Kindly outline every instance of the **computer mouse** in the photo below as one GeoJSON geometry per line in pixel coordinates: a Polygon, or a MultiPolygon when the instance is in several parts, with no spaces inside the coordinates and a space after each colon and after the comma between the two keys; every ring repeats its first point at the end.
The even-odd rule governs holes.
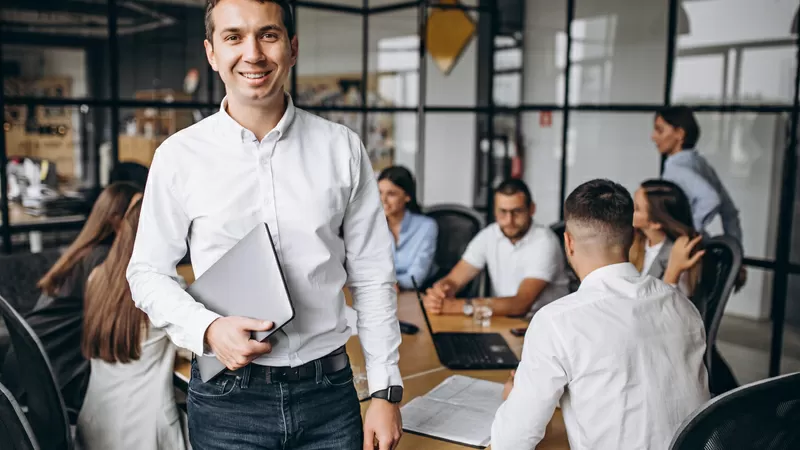
{"type": "Polygon", "coordinates": [[[401,321],[399,321],[400,330],[402,334],[408,334],[412,335],[417,333],[419,331],[419,327],[413,324],[407,322],[401,321]]]}

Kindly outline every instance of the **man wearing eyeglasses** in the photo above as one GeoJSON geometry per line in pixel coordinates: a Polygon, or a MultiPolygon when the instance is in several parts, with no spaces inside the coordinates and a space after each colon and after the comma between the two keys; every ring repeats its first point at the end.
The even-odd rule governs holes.
{"type": "Polygon", "coordinates": [[[456,298],[457,293],[478,275],[484,267],[488,268],[493,296],[489,301],[493,315],[514,316],[532,315],[543,306],[569,293],[569,282],[565,270],[565,257],[557,235],[547,227],[534,222],[533,218],[536,208],[529,189],[523,181],[516,179],[509,179],[500,184],[494,191],[494,210],[496,221],[484,229],[471,241],[461,259],[447,276],[436,282],[425,293],[424,302],[427,312],[434,314],[472,314],[473,306],[470,299],[456,298]]]}

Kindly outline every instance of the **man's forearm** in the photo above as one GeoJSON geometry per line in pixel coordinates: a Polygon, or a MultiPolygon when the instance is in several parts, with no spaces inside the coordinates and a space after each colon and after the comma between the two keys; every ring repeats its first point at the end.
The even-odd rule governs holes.
{"type": "Polygon", "coordinates": [[[386,388],[391,385],[402,385],[402,379],[398,367],[401,338],[397,316],[396,294],[392,283],[384,283],[376,286],[351,287],[353,299],[353,308],[357,311],[359,336],[366,363],[368,381],[370,393],[386,388]]]}

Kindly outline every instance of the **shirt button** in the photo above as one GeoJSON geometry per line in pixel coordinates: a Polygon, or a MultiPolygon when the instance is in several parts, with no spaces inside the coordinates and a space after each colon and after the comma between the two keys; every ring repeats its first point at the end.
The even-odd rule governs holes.
{"type": "Polygon", "coordinates": [[[263,165],[267,165],[269,161],[269,160],[266,156],[262,156],[260,159],[260,163],[263,165]]]}

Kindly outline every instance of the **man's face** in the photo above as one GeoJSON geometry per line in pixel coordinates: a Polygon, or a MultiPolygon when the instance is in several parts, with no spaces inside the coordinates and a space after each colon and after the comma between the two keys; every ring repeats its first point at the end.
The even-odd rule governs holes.
{"type": "Polygon", "coordinates": [[[275,3],[250,0],[223,0],[212,11],[212,19],[214,23],[214,32],[210,43],[207,39],[204,43],[208,60],[213,69],[218,72],[226,87],[227,97],[235,103],[260,106],[282,98],[284,85],[291,69],[296,63],[298,47],[296,35],[290,40],[282,18],[282,9],[275,3]]]}
{"type": "Polygon", "coordinates": [[[532,216],[535,211],[535,204],[528,205],[525,197],[523,193],[518,193],[511,195],[505,195],[498,192],[495,196],[495,218],[503,233],[506,237],[512,240],[519,239],[524,236],[530,227],[532,222],[532,216]]]}

